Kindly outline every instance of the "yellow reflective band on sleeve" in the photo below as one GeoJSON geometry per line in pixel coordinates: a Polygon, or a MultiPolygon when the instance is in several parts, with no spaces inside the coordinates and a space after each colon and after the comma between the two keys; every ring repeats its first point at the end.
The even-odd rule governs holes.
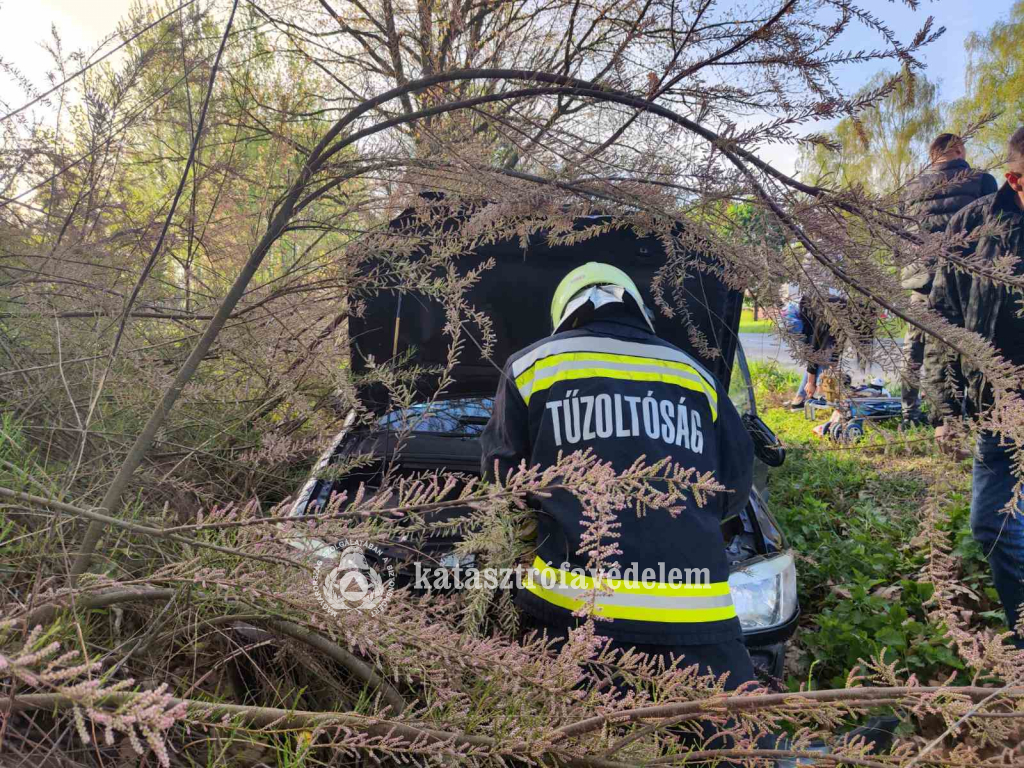
{"type": "Polygon", "coordinates": [[[718,397],[715,388],[693,367],[681,362],[608,353],[586,352],[570,352],[550,356],[539,360],[515,378],[515,382],[527,406],[534,393],[548,389],[557,382],[599,377],[633,381],[667,383],[700,393],[706,398],[711,411],[713,420],[717,420],[717,409],[718,397]]]}
{"type": "MultiPolygon", "coordinates": [[[[599,597],[594,607],[594,614],[608,618],[659,623],[703,623],[727,620],[736,617],[737,613],[734,606],[702,609],[689,609],[621,606],[603,605],[599,597]]],[[[547,602],[570,611],[575,611],[589,604],[586,600],[567,597],[536,587],[524,587],[529,591],[547,602]]]]}
{"type": "Polygon", "coordinates": [[[594,600],[594,614],[608,618],[661,623],[701,623],[727,620],[737,616],[727,582],[696,585],[655,583],[646,585],[637,581],[600,579],[601,584],[612,591],[611,595],[601,592],[593,596],[594,580],[590,577],[553,568],[537,557],[528,578],[524,584],[524,588],[544,601],[570,611],[574,611],[589,606],[592,596],[594,600]]]}

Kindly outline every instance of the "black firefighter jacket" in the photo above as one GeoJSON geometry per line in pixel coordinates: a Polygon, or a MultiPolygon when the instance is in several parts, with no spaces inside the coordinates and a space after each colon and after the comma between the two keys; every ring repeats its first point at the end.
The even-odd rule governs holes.
{"type": "MultiPolygon", "coordinates": [[[[642,320],[623,313],[547,337],[512,356],[505,367],[491,419],[482,436],[484,475],[493,478],[496,461],[502,478],[525,458],[528,465],[552,466],[559,455],[587,449],[619,471],[627,470],[642,454],[650,464],[667,457],[685,467],[712,473],[729,492],[716,494],[701,508],[688,497],[686,509],[675,518],[666,511],[651,509],[641,518],[629,509],[618,513],[621,576],[635,581],[618,585],[612,595],[598,595],[597,613],[613,620],[597,624],[600,633],[620,640],[664,645],[714,643],[742,636],[728,587],[729,570],[721,527],[722,519],[743,509],[752,487],[753,444],[737,411],[720,383],[689,355],[652,334],[642,320]],[[706,569],[704,587],[686,587],[685,569],[706,569]],[[636,583],[646,568],[656,577],[644,587],[636,583]]],[[[564,579],[566,572],[586,573],[587,553],[579,553],[583,522],[581,504],[569,491],[558,491],[537,500],[539,504],[535,573],[552,577],[518,592],[519,606],[537,618],[556,625],[572,624],[571,613],[593,594],[590,581],[564,579]]]]}
{"type": "MultiPolygon", "coordinates": [[[[975,200],[995,192],[998,186],[994,177],[987,173],[975,172],[965,160],[959,159],[938,163],[909,184],[905,195],[906,203],[906,214],[917,222],[918,230],[924,233],[938,233],[944,231],[954,214],[975,200]]],[[[912,265],[905,268],[902,275],[902,286],[927,296],[931,288],[934,272],[934,263],[912,265]]]]}
{"type": "MultiPolygon", "coordinates": [[[[1005,183],[997,193],[980,199],[959,211],[951,220],[947,229],[947,237],[974,232],[975,238],[969,238],[967,246],[953,251],[963,258],[975,257],[988,264],[1006,255],[1024,259],[1024,214],[1017,205],[1015,191],[1005,183]]],[[[1006,348],[1011,340],[997,338],[997,322],[1004,302],[1012,299],[1006,287],[985,276],[954,269],[947,264],[937,272],[928,305],[952,324],[976,333],[1000,348],[1006,348]]],[[[990,392],[982,372],[940,342],[930,339],[926,345],[922,373],[923,389],[944,417],[974,416],[990,404],[990,392]]]]}

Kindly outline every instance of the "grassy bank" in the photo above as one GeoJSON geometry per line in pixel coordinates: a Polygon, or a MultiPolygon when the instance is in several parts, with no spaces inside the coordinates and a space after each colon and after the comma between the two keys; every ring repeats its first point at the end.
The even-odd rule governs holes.
{"type": "Polygon", "coordinates": [[[780,402],[796,386],[793,374],[756,369],[762,416],[788,447],[788,460],[769,479],[770,505],[799,556],[799,591],[803,618],[787,663],[787,683],[793,688],[804,682],[816,687],[841,686],[860,660],[885,652],[887,660],[918,675],[922,682],[942,679],[963,668],[944,635],[944,627],[929,618],[929,599],[934,588],[921,575],[928,559],[924,507],[939,476],[954,489],[942,502],[939,529],[947,535],[960,562],[959,578],[966,588],[961,597],[962,614],[974,627],[1003,629],[1002,615],[982,553],[971,537],[969,525],[970,462],[955,464],[934,452],[930,429],[922,428],[905,436],[879,427],[857,446],[845,447],[817,438],[802,411],[789,411],[780,402]]]}
{"type": "MultiPolygon", "coordinates": [[[[743,308],[739,328],[739,333],[772,333],[777,329],[773,320],[765,316],[764,310],[760,310],[758,320],[754,319],[752,308],[743,308]]],[[[878,320],[878,326],[877,337],[885,339],[902,339],[906,332],[906,324],[903,320],[893,319],[878,320]]]]}
{"type": "Polygon", "coordinates": [[[759,318],[755,321],[752,309],[743,309],[741,316],[739,331],[741,333],[772,333],[775,329],[775,325],[772,320],[764,316],[763,311],[759,313],[759,318]]]}

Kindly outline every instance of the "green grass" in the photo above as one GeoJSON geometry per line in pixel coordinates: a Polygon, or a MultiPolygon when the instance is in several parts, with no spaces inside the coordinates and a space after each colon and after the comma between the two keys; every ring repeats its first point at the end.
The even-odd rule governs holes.
{"type": "Polygon", "coordinates": [[[772,320],[763,316],[758,320],[754,321],[752,310],[744,309],[741,314],[739,333],[772,333],[775,329],[775,325],[772,320]]]}
{"type": "MultiPolygon", "coordinates": [[[[882,653],[925,681],[945,677],[963,667],[945,637],[943,628],[929,620],[927,602],[934,588],[920,577],[929,552],[921,536],[922,511],[931,484],[941,472],[952,482],[955,491],[945,503],[939,528],[947,532],[955,552],[961,557],[960,579],[979,597],[964,596],[964,609],[972,611],[975,627],[999,626],[998,603],[984,559],[969,530],[969,470],[966,463],[949,472],[949,465],[935,455],[931,442],[904,442],[892,431],[884,441],[878,431],[850,451],[815,436],[803,413],[775,407],[763,410],[763,417],[789,448],[785,466],[773,471],[769,482],[770,505],[798,555],[798,577],[802,617],[788,674],[791,688],[807,682],[815,687],[842,686],[859,661],[882,653]]],[[[763,375],[760,399],[771,398],[773,386],[790,386],[788,379],[763,375]]],[[[921,428],[910,437],[927,437],[930,430],[921,428]]]]}
{"type": "Polygon", "coordinates": [[[799,370],[780,366],[777,362],[754,361],[749,364],[749,369],[752,383],[757,393],[757,397],[759,404],[763,401],[770,405],[781,395],[790,395],[800,383],[803,374],[799,370]]]}
{"type": "MultiPolygon", "coordinates": [[[[0,414],[0,485],[14,490],[59,499],[63,496],[56,483],[52,482],[33,451],[29,446],[21,425],[8,411],[0,414]]],[[[31,514],[25,514],[16,507],[0,509],[0,581],[14,588],[13,580],[18,572],[17,561],[35,549],[50,530],[49,526],[34,523],[38,518],[31,514]]]]}
{"type": "MultiPolygon", "coordinates": [[[[770,319],[764,316],[763,310],[759,313],[762,317],[754,321],[752,308],[745,307],[742,311],[739,328],[739,333],[773,333],[776,329],[775,323],[770,319]]],[[[877,336],[883,338],[903,339],[907,327],[905,322],[895,318],[878,321],[877,336]]]]}

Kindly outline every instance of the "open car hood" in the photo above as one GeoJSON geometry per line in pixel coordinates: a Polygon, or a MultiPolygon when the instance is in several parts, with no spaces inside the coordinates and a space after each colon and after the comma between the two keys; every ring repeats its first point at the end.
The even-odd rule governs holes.
{"type": "MultiPolygon", "coordinates": [[[[568,271],[589,261],[606,261],[626,271],[637,284],[648,306],[657,313],[655,325],[658,336],[695,356],[728,388],[735,352],[743,294],[725,285],[715,270],[691,267],[682,287],[691,322],[721,354],[713,357],[701,353],[692,343],[687,326],[679,316],[669,319],[658,311],[652,299],[651,286],[657,270],[665,264],[664,246],[654,237],[641,238],[628,228],[593,236],[576,245],[550,245],[540,236],[532,238],[525,250],[519,240],[510,239],[481,247],[456,261],[462,274],[491,258],[497,266],[486,271],[466,296],[468,302],[490,318],[496,338],[490,359],[482,359],[479,329],[470,321],[463,326],[472,339],[467,339],[443,397],[478,396],[495,393],[503,366],[511,354],[550,334],[550,304],[556,287],[568,271]]],[[[366,374],[372,366],[400,360],[403,367],[444,367],[452,339],[443,332],[447,320],[441,303],[413,292],[383,291],[359,297],[366,304],[362,314],[349,320],[351,367],[356,376],[366,374]]],[[[389,408],[387,393],[382,386],[368,385],[359,388],[363,404],[377,414],[389,408]]],[[[425,398],[436,394],[437,377],[425,375],[416,380],[416,388],[425,398]]],[[[608,222],[608,217],[582,217],[575,222],[578,229],[608,222]]],[[[401,215],[391,226],[399,226],[401,215]]]]}

